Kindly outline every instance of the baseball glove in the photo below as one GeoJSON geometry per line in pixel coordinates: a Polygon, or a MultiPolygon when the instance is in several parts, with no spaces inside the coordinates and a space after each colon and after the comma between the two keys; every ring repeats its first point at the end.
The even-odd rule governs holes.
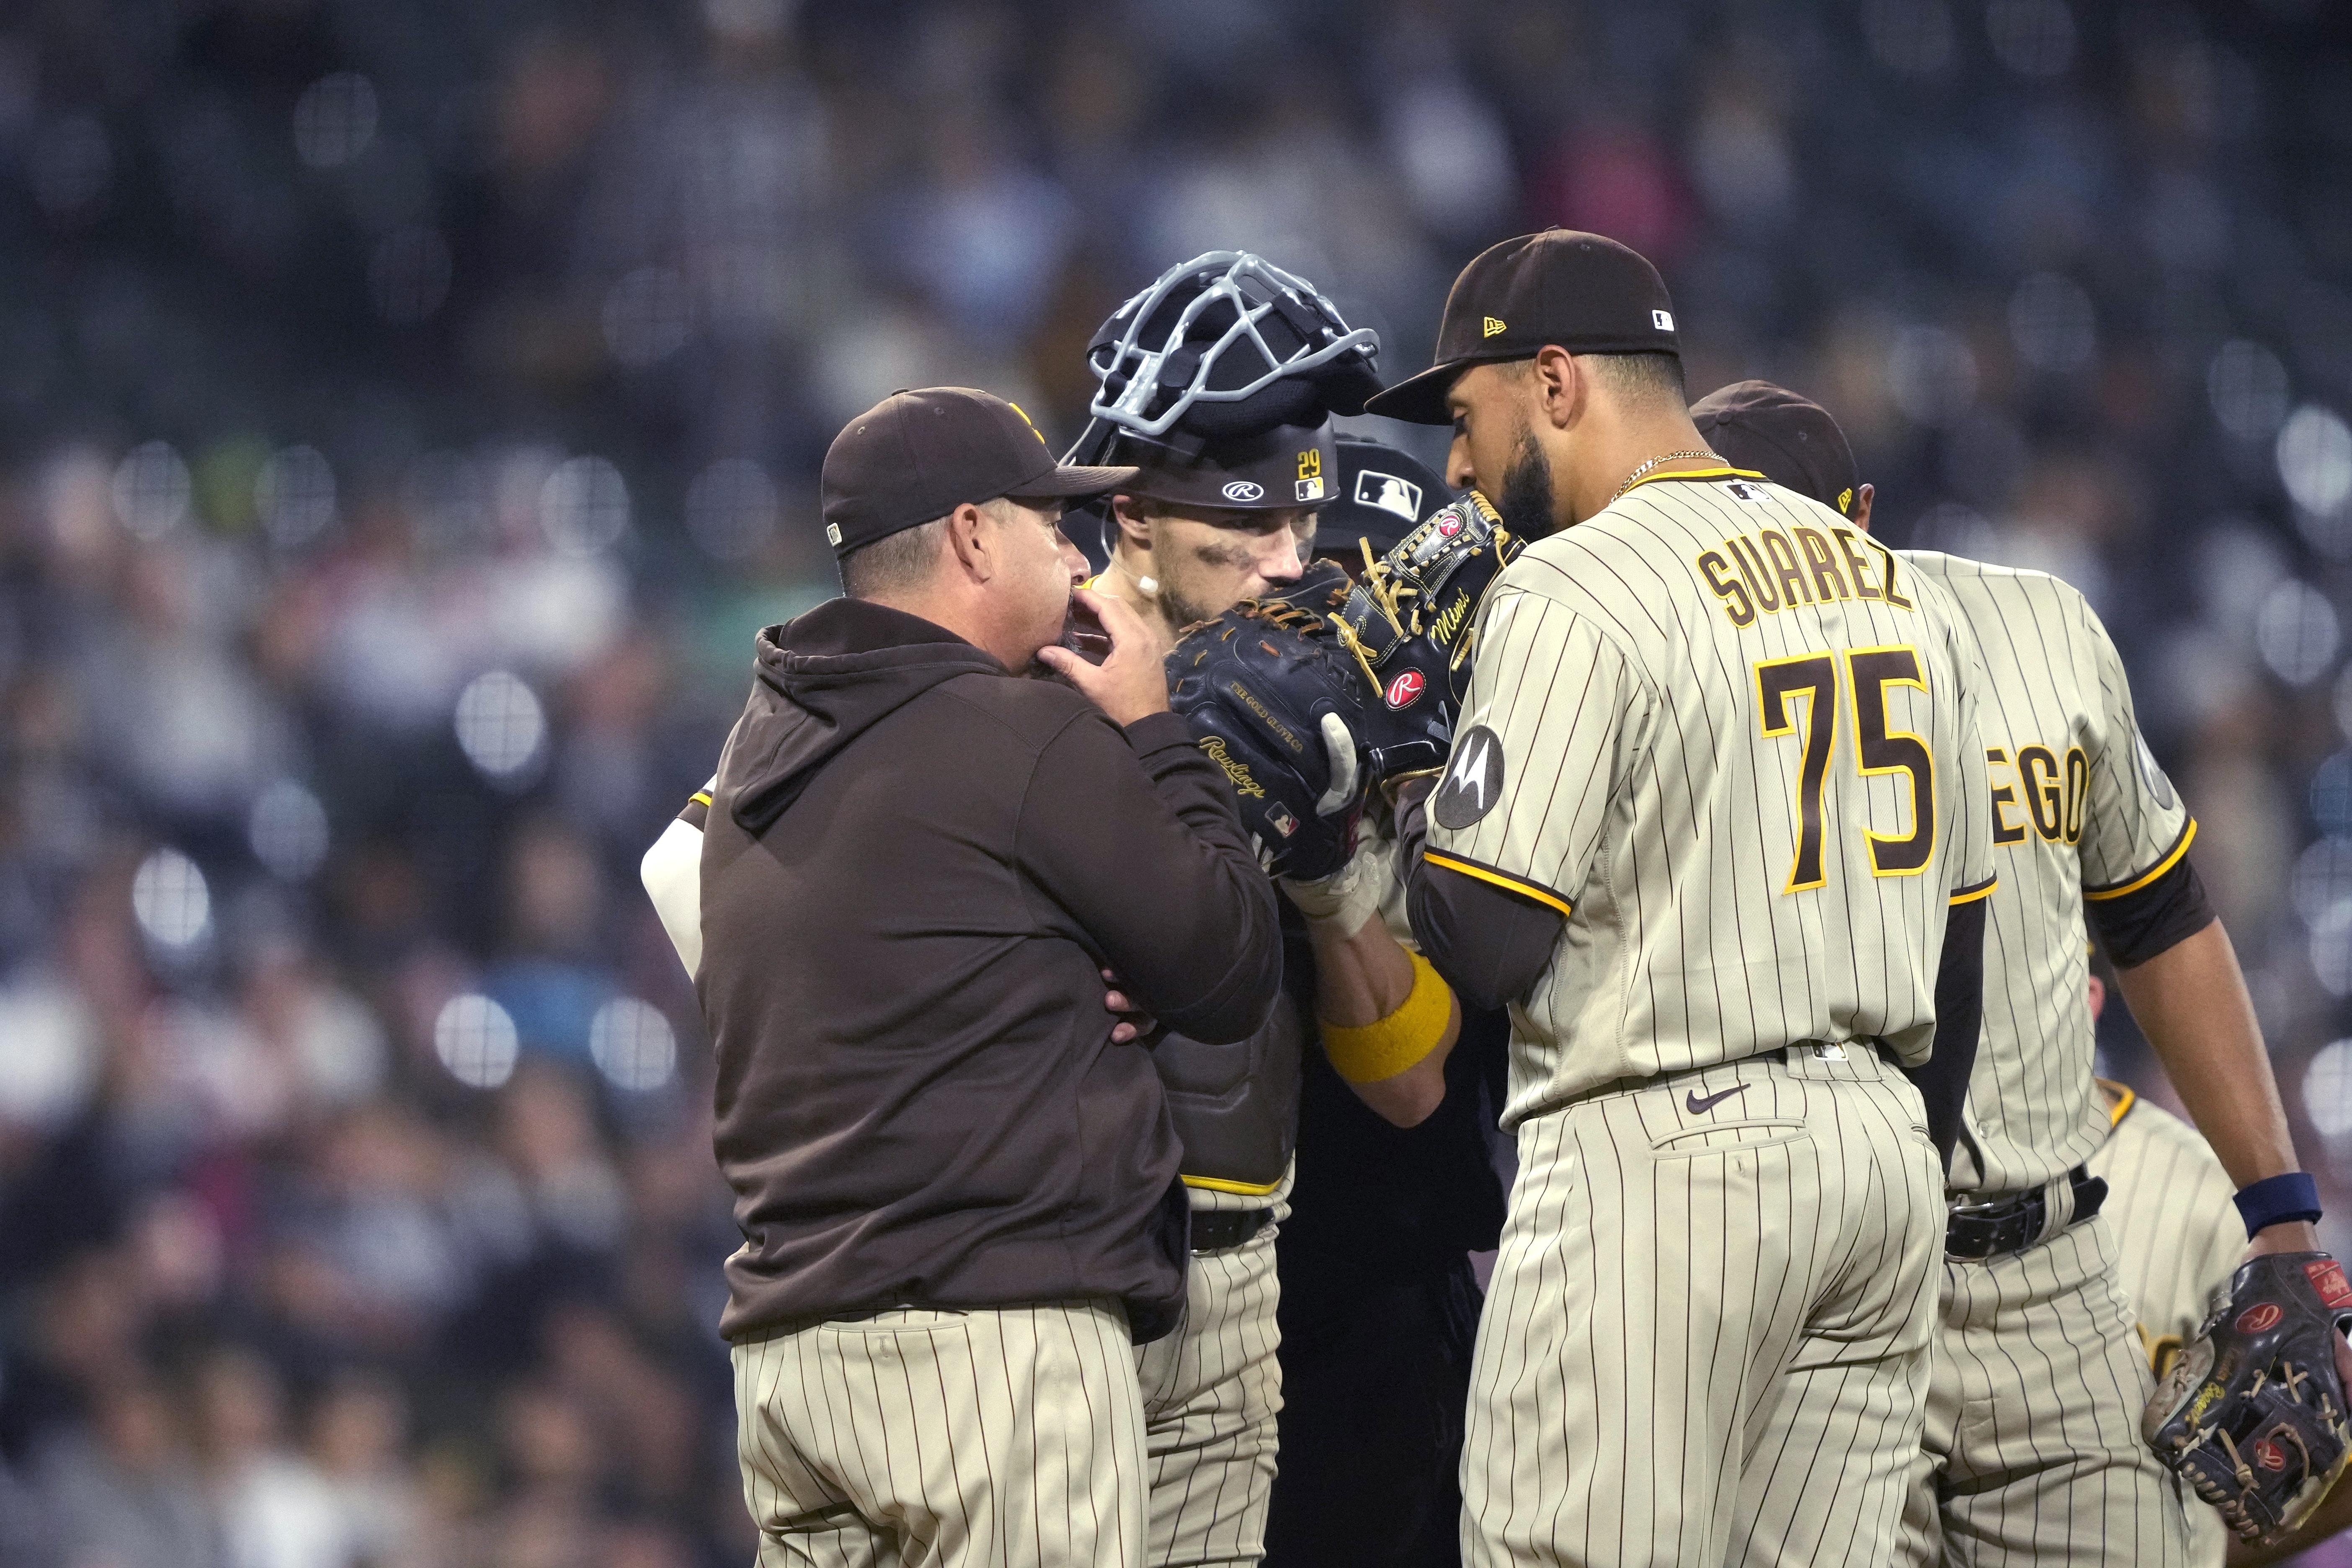
{"type": "Polygon", "coordinates": [[[1466,692],[1478,609],[1494,577],[1524,549],[1484,496],[1475,491],[1430,517],[1377,561],[1366,547],[1366,571],[1339,612],[1337,632],[1385,709],[1408,720],[1426,743],[1426,758],[1402,748],[1390,749],[1395,773],[1442,766],[1450,749],[1454,724],[1466,692]]]}
{"type": "Polygon", "coordinates": [[[2340,1326],[2352,1320],[2352,1288],[2341,1266],[2326,1253],[2284,1253],[2254,1258],[2238,1268],[2228,1291],[2156,1391],[2143,1415],[2143,1433],[2161,1460],[2183,1476],[2241,1537],[2267,1545],[2297,1526],[2315,1508],[2352,1456],[2352,1434],[2335,1355],[2340,1326]]]}
{"type": "MultiPolygon", "coordinates": [[[[1279,597],[1248,600],[1185,631],[1168,658],[1171,708],[1187,719],[1202,749],[1222,766],[1235,788],[1242,816],[1269,872],[1302,880],[1327,877],[1346,864],[1369,788],[1400,766],[1391,752],[1401,746],[1416,757],[1427,747],[1424,736],[1381,701],[1338,635],[1336,616],[1347,600],[1349,580],[1335,563],[1317,563],[1279,597]]],[[[1424,766],[1443,762],[1441,747],[1424,766]]]]}

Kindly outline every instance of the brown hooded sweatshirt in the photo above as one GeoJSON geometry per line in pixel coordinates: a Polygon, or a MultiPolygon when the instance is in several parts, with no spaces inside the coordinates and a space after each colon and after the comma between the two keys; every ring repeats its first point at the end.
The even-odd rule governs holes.
{"type": "Polygon", "coordinates": [[[760,634],[753,690],[721,756],[703,849],[701,1003],[717,1047],[716,1147],[745,1243],[726,1264],[731,1296],[719,1328],[730,1340],[893,1305],[969,1309],[1089,1297],[1121,1300],[1138,1343],[1172,1328],[1183,1299],[1188,1221],[1175,1133],[1146,1047],[1111,1044],[1099,969],[1112,968],[1139,1004],[1171,1028],[1211,1042],[1241,1040],[1260,1026],[1278,991],[1281,952],[1273,889],[1255,860],[1223,776],[1171,714],[1121,729],[1064,686],[1013,676],[982,650],[919,616],[843,598],[760,634]]]}

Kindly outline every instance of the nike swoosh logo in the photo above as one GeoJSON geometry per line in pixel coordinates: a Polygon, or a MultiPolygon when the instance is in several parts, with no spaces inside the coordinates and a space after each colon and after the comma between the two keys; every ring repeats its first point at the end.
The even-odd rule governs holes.
{"type": "Polygon", "coordinates": [[[1688,1092],[1685,1101],[1687,1110],[1694,1114],[1706,1112],[1727,1099],[1743,1092],[1748,1086],[1743,1084],[1703,1098],[1695,1090],[1688,1092]]]}

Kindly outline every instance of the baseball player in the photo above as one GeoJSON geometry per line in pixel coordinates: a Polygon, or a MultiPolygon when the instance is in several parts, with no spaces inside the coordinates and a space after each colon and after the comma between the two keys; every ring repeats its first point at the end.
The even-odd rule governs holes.
{"type": "MultiPolygon", "coordinates": [[[[2182,1563],[2188,1530],[2179,1489],[2141,1439],[2141,1412],[2151,1392],[2110,1226],[2097,1219],[2109,1189],[2084,1163],[2106,1138],[2109,1113],[2092,1079],[2094,1045],[2082,931],[2086,914],[2158,1053],[2252,1183],[2239,1230],[2257,1229],[2254,1250],[2312,1250],[2309,1179],[2288,1176],[2290,1207],[2264,1206],[2263,1177],[2294,1170],[2294,1152],[2235,961],[2188,861],[2196,826],[2140,738],[2120,658],[2082,595],[2047,574],[1995,567],[1929,552],[1895,552],[1914,575],[1943,584],[1976,634],[1989,682],[1983,714],[2000,889],[1989,901],[1983,1033],[1949,1191],[1938,1356],[1926,1444],[1906,1510],[1906,1562],[2182,1563]]],[[[1867,526],[1874,492],[1858,481],[1844,436],[1820,407],[1767,383],[1745,382],[1704,398],[1693,414],[1717,448],[1867,526]]]]}
{"type": "MultiPolygon", "coordinates": [[[[1458,1563],[1459,1465],[1471,1352],[1482,1294],[1467,1254],[1496,1247],[1505,1203],[1488,1135],[1498,1110],[1509,1024],[1501,1012],[1464,1008],[1459,1038],[1441,1065],[1443,1099],[1406,1127],[1378,1112],[1337,1071],[1328,1052],[1307,1052],[1301,1080],[1297,1176],[1276,1242],[1282,1283],[1280,1460],[1267,1526],[1267,1567],[1436,1568],[1458,1563]]],[[[1453,499],[1437,474],[1393,446],[1343,435],[1337,437],[1338,481],[1311,541],[1317,557],[1360,570],[1366,543],[1379,556],[1453,499]]],[[[1370,917],[1335,910],[1311,923],[1319,975],[1346,972],[1351,954],[1323,950],[1353,938],[1370,917]]],[[[1379,826],[1375,858],[1383,934],[1405,932],[1390,837],[1379,826]]]]}
{"type": "Polygon", "coordinates": [[[1447,479],[1496,497],[1506,525],[1537,540],[1496,578],[1478,616],[1470,691],[1442,780],[1402,791],[1412,931],[1466,1003],[1509,1002],[1515,1029],[1505,1128],[1516,1131],[1520,1167],[1477,1340],[1462,1475],[1466,1563],[1883,1563],[1892,1555],[1927,1390],[1941,1179],[1932,1131],[1952,1134],[1972,1052],[1983,900],[1994,886],[1967,642],[1945,596],[1825,508],[1737,471],[1703,444],[1685,405],[1671,300],[1647,261],[1604,237],[1556,230],[1496,245],[1465,268],[1445,304],[1434,368],[1381,395],[1371,411],[1454,426],[1447,479]]]}

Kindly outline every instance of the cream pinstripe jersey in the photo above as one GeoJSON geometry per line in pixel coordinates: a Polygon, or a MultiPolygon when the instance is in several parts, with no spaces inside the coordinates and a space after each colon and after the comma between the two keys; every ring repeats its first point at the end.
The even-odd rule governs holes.
{"type": "Polygon", "coordinates": [[[1819,504],[1734,469],[1720,468],[1646,480],[1584,523],[1535,542],[1498,577],[1481,609],[1471,687],[1445,776],[1429,801],[1428,863],[1502,885],[1568,916],[1550,965],[1515,1009],[1508,1127],[1610,1082],[1738,1060],[1798,1040],[1885,1037],[1914,1065],[1932,1045],[1934,986],[1948,902],[1989,891],[1993,870],[1969,641],[1941,590],[1819,504]]]}
{"type": "MultiPolygon", "coordinates": [[[[2113,1129],[2087,1165],[2111,1186],[2101,1213],[2117,1235],[2120,1281],[2134,1308],[2141,1340],[2158,1375],[2201,1325],[2211,1296],[2226,1284],[2248,1246],[2244,1226],[2232,1202],[2234,1185],[2202,1136],[2162,1108],[2137,1101],[2119,1084],[2111,1090],[2122,1098],[2111,1111],[2104,1096],[2098,1103],[2103,1124],[2113,1118],[2113,1129]]],[[[2227,1532],[2215,1511],[2192,1498],[2187,1502],[2194,1563],[2217,1567],[2223,1562],[2227,1532]]]]}
{"type": "Polygon", "coordinates": [[[2045,573],[2000,567],[1930,552],[1899,552],[1916,576],[1940,581],[1975,636],[1988,679],[1979,710],[1990,780],[1996,868],[2001,882],[1988,906],[1982,1033],[1970,1085],[1966,1130],[1948,1180],[1953,1189],[2010,1191],[2039,1186],[2083,1162],[2107,1136],[2106,1109],[2093,1085],[2094,1029],[2086,1003],[2084,900],[2111,899],[2145,885],[2177,864],[2194,835],[2194,823],[2137,732],[2129,685],[2111,638],[2080,593],[2045,573]]]}

